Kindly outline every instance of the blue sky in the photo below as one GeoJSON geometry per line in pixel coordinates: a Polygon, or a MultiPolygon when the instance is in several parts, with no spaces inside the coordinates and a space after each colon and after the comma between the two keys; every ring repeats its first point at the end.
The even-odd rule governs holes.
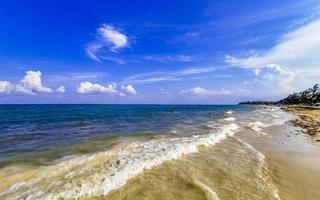
{"type": "Polygon", "coordinates": [[[291,92],[307,88],[320,81],[320,2],[316,0],[296,1],[292,0],[244,1],[129,1],[88,1],[82,0],[58,1],[23,0],[15,1],[1,0],[0,5],[0,103],[120,103],[227,104],[247,100],[276,100],[285,96],[291,92]]]}

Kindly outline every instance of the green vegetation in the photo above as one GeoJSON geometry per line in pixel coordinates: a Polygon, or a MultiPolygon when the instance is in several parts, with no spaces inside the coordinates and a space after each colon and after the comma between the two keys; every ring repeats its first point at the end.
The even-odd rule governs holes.
{"type": "Polygon", "coordinates": [[[274,102],[268,101],[252,101],[240,102],[239,104],[259,105],[296,105],[315,106],[320,106],[320,86],[319,84],[315,84],[312,88],[309,88],[301,92],[291,94],[287,97],[279,101],[274,102]]]}
{"type": "Polygon", "coordinates": [[[320,103],[320,88],[319,84],[317,84],[312,87],[314,88],[309,88],[301,92],[297,93],[290,94],[289,96],[279,101],[280,104],[290,104],[288,105],[296,104],[300,104],[312,106],[318,105],[319,107],[320,103]]]}
{"type": "Polygon", "coordinates": [[[248,101],[244,102],[240,102],[239,104],[250,105],[273,105],[277,104],[277,102],[269,101],[248,101]]]}

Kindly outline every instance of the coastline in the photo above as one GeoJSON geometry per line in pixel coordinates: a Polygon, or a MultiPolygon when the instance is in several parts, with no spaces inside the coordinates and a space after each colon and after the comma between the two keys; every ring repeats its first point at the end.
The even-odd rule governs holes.
{"type": "Polygon", "coordinates": [[[303,132],[311,137],[315,143],[320,143],[320,108],[313,107],[299,106],[283,106],[282,109],[297,116],[297,118],[293,120],[292,121],[293,125],[296,126],[301,127],[303,132]]]}
{"type": "Polygon", "coordinates": [[[314,143],[312,139],[305,134],[299,134],[301,130],[300,127],[295,126],[291,122],[278,126],[273,126],[263,130],[272,137],[266,138],[253,138],[247,134],[242,134],[242,139],[253,146],[258,151],[264,155],[270,176],[272,181],[277,188],[280,199],[285,200],[299,200],[303,199],[314,200],[318,200],[320,196],[320,192],[318,189],[320,186],[320,157],[319,159],[320,150],[319,146],[314,143]]]}
{"type": "Polygon", "coordinates": [[[3,181],[0,185],[0,197],[10,199],[28,198],[33,199],[138,199],[234,199],[312,199],[317,200],[320,196],[319,185],[320,175],[320,148],[312,142],[310,138],[303,134],[298,134],[300,129],[289,122],[294,119],[294,114],[273,106],[235,109],[224,109],[224,114],[213,120],[200,120],[195,123],[181,124],[172,127],[167,134],[133,140],[126,140],[110,149],[60,159],[43,166],[33,166],[16,169],[11,167],[3,168],[0,172],[0,176],[3,181]],[[187,134],[189,130],[197,135],[187,134]]]}
{"type": "Polygon", "coordinates": [[[227,138],[224,142],[208,147],[201,147],[199,152],[186,155],[178,160],[170,160],[152,169],[147,170],[141,174],[129,180],[125,186],[108,194],[109,195],[89,199],[101,200],[108,199],[127,199],[127,197],[134,199],[140,199],[147,196],[151,199],[177,199],[182,192],[184,199],[239,199],[243,198],[250,199],[269,199],[298,200],[303,199],[314,200],[318,200],[320,196],[319,185],[320,175],[320,159],[318,156],[320,152],[320,148],[316,145],[304,134],[298,134],[299,128],[288,123],[262,128],[266,134],[257,134],[257,130],[251,128],[247,129],[242,129],[235,136],[227,138]],[[259,183],[264,186],[263,190],[252,183],[259,183]]]}

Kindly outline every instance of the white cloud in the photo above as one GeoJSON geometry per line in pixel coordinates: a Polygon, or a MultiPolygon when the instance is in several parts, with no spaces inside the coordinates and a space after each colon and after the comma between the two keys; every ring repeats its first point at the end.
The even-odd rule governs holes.
{"type": "Polygon", "coordinates": [[[103,24],[99,29],[98,27],[98,32],[102,37],[105,42],[110,44],[111,45],[110,50],[112,51],[116,51],[116,50],[127,46],[128,44],[128,40],[127,36],[121,33],[114,29],[114,27],[103,24]]]}
{"type": "Polygon", "coordinates": [[[192,60],[192,57],[187,55],[169,55],[165,56],[146,56],[142,58],[145,60],[160,62],[168,62],[172,61],[177,62],[187,62],[192,60]]]}
{"type": "Polygon", "coordinates": [[[320,19],[317,19],[297,29],[282,36],[277,45],[267,50],[261,51],[256,51],[249,56],[242,57],[238,57],[227,55],[225,61],[232,66],[249,69],[253,69],[255,74],[258,78],[261,81],[266,85],[268,85],[275,90],[286,92],[294,90],[298,90],[319,82],[320,70],[319,72],[320,64],[320,19]],[[297,78],[300,78],[299,85],[294,83],[298,82],[297,78]]]}
{"type": "Polygon", "coordinates": [[[298,79],[301,78],[299,74],[293,71],[285,70],[280,66],[278,65],[273,64],[269,64],[262,68],[255,69],[255,74],[260,81],[266,85],[270,87],[275,91],[289,92],[293,91],[295,87],[293,86],[295,82],[297,82],[301,83],[301,79],[299,82],[298,79]]]}
{"type": "Polygon", "coordinates": [[[39,71],[27,71],[25,76],[17,86],[16,84],[16,91],[18,92],[30,94],[43,93],[51,93],[52,91],[52,89],[44,86],[42,84],[41,76],[41,72],[39,71]]]}
{"type": "Polygon", "coordinates": [[[283,35],[277,45],[268,50],[254,53],[254,54],[248,57],[236,57],[228,55],[226,57],[226,62],[234,66],[246,68],[261,68],[269,64],[276,63],[276,64],[290,68],[294,68],[297,69],[302,67],[305,68],[318,68],[320,61],[320,20],[314,20],[308,24],[296,30],[283,35]]]}
{"type": "Polygon", "coordinates": [[[0,81],[0,93],[12,93],[10,92],[14,89],[14,85],[8,81],[0,81]]]}
{"type": "Polygon", "coordinates": [[[132,85],[129,85],[125,86],[121,86],[122,92],[119,94],[122,96],[126,96],[126,94],[132,95],[136,95],[137,93],[133,86],[132,85]]]}
{"type": "Polygon", "coordinates": [[[137,92],[132,85],[122,85],[119,90],[117,87],[117,84],[115,83],[114,82],[105,86],[96,83],[92,83],[88,81],[84,81],[86,82],[81,82],[79,86],[76,89],[77,92],[83,94],[100,94],[98,93],[105,94],[117,94],[120,96],[137,95],[137,92]]]}
{"type": "MultiPolygon", "coordinates": [[[[51,93],[54,91],[50,88],[42,85],[42,80],[41,75],[43,74],[39,71],[27,71],[26,74],[22,80],[17,84],[10,83],[9,81],[0,81],[0,93],[10,93],[12,92],[21,93],[34,95],[40,93],[51,93]]],[[[59,93],[64,93],[65,91],[64,85],[60,87],[55,90],[55,91],[59,93]]]]}
{"type": "Polygon", "coordinates": [[[176,81],[188,78],[193,78],[190,76],[195,75],[197,75],[205,73],[209,73],[215,71],[215,68],[211,67],[201,68],[197,67],[199,68],[190,68],[177,71],[159,71],[147,73],[138,74],[131,76],[127,78],[123,81],[126,85],[127,83],[136,84],[143,84],[156,82],[167,81],[176,81]]]}
{"type": "Polygon", "coordinates": [[[64,86],[61,86],[55,90],[59,93],[65,93],[66,91],[64,86]]]}
{"type": "Polygon", "coordinates": [[[232,93],[232,92],[228,90],[223,89],[219,90],[209,90],[202,88],[198,86],[193,88],[192,88],[189,90],[184,90],[180,91],[180,94],[190,94],[202,96],[214,96],[231,95],[232,93]]]}
{"type": "MultiPolygon", "coordinates": [[[[116,52],[120,49],[128,46],[129,42],[128,37],[124,34],[115,29],[114,27],[109,25],[104,24],[97,29],[97,34],[96,39],[95,41],[88,44],[86,48],[86,52],[89,57],[94,60],[99,61],[104,58],[98,55],[99,51],[103,49],[107,48],[112,52],[116,52]]],[[[110,57],[105,57],[109,58],[110,61],[110,57]]]]}
{"type": "Polygon", "coordinates": [[[113,94],[119,93],[118,92],[116,89],[116,83],[112,83],[106,86],[101,85],[96,83],[90,83],[92,82],[84,81],[86,82],[81,82],[77,89],[77,92],[80,93],[84,94],[95,93],[113,94]]]}

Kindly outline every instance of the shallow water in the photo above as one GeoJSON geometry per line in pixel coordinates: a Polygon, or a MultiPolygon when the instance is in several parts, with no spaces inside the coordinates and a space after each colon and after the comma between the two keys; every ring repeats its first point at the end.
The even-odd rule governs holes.
{"type": "MultiPolygon", "coordinates": [[[[310,161],[311,153],[319,152],[317,147],[308,146],[308,140],[286,136],[296,131],[288,122],[293,116],[286,113],[277,108],[230,106],[184,106],[167,107],[147,106],[143,108],[131,108],[137,112],[142,112],[136,116],[144,115],[142,110],[148,110],[141,123],[136,121],[134,132],[115,135],[108,137],[110,129],[105,129],[105,136],[100,138],[93,133],[91,138],[89,133],[83,134],[89,139],[80,142],[76,140],[69,146],[56,146],[57,152],[51,150],[41,151],[39,155],[32,152],[32,156],[27,155],[25,159],[43,159],[43,162],[30,162],[26,164],[20,160],[14,160],[0,169],[0,199],[57,199],[61,198],[102,199],[293,199],[298,182],[304,177],[313,181],[305,182],[311,189],[301,189],[300,199],[314,199],[319,194],[311,191],[318,186],[320,164],[310,165],[305,168],[294,159],[292,163],[286,161],[286,156],[291,155],[295,147],[299,147],[306,149],[304,158],[310,161]],[[143,123],[157,123],[156,127],[163,126],[158,130],[144,127],[143,123]],[[312,173],[297,173],[310,168],[312,173]],[[49,151],[53,156],[42,156],[49,151]],[[295,177],[292,180],[285,177],[295,177]],[[286,170],[289,165],[290,169],[286,170]]],[[[94,116],[89,123],[100,128],[100,123],[95,124],[94,116]]],[[[131,121],[121,116],[118,112],[118,118],[131,121]]]]}
{"type": "Polygon", "coordinates": [[[208,148],[202,147],[198,153],[191,154],[187,155],[180,159],[166,162],[159,166],[147,171],[131,180],[124,187],[105,196],[100,199],[195,199],[279,199],[276,188],[271,181],[266,166],[263,155],[255,150],[253,147],[236,138],[228,138],[221,143],[208,148]]]}
{"type": "Polygon", "coordinates": [[[239,110],[237,111],[252,109],[250,106],[201,106],[161,105],[0,105],[0,167],[6,166],[11,163],[19,162],[23,164],[44,164],[48,161],[72,154],[77,154],[87,153],[96,149],[82,148],[88,144],[103,140],[106,148],[112,147],[113,143],[109,146],[108,139],[110,141],[119,136],[130,136],[145,133],[152,135],[170,133],[174,126],[184,126],[189,125],[187,129],[176,133],[177,135],[200,134],[204,131],[196,127],[203,122],[216,119],[222,116],[227,109],[239,110]]]}

